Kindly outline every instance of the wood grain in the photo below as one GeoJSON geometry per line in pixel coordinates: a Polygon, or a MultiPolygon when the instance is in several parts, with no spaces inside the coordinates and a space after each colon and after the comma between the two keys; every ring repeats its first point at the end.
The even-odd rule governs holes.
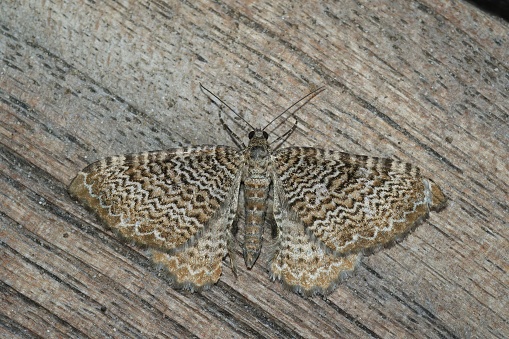
{"type": "MultiPolygon", "coordinates": [[[[287,1],[255,2],[158,1],[154,2],[82,2],[1,1],[0,6],[0,238],[0,337],[363,337],[500,338],[509,336],[509,186],[508,23],[482,12],[465,2],[423,1],[331,1],[292,3],[287,1]],[[262,126],[315,86],[325,85],[328,89],[298,113],[299,127],[287,143],[400,159],[414,163],[443,188],[450,201],[446,209],[433,215],[400,244],[364,259],[356,273],[327,298],[303,299],[271,281],[261,260],[250,271],[240,264],[237,280],[227,266],[219,283],[207,292],[191,294],[172,290],[166,277],[153,268],[143,248],[121,242],[67,195],[67,186],[79,169],[104,156],[196,144],[232,144],[218,120],[218,109],[199,88],[200,81],[237,110],[253,125],[262,126]]],[[[247,128],[227,114],[227,120],[239,135],[245,135],[247,128]]]]}

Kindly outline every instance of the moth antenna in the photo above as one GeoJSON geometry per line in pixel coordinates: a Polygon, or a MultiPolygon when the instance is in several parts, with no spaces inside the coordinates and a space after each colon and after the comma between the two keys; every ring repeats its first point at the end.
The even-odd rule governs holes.
{"type": "Polygon", "coordinates": [[[225,106],[238,117],[243,121],[253,130],[255,130],[255,128],[247,121],[240,115],[234,110],[225,102],[212,92],[205,87],[200,83],[200,88],[205,91],[216,99],[225,106]]]}
{"type": "Polygon", "coordinates": [[[221,109],[219,112],[219,120],[223,128],[228,134],[233,141],[237,146],[239,149],[243,149],[246,147],[242,142],[238,135],[233,132],[232,130],[226,123],[223,119],[221,113],[221,109]]]}
{"type": "Polygon", "coordinates": [[[293,125],[291,129],[288,130],[283,134],[270,143],[271,145],[276,144],[278,144],[272,148],[274,151],[280,148],[284,143],[296,129],[297,127],[298,122],[297,119],[294,125],[293,125]]]}
{"type": "MultiPolygon", "coordinates": [[[[262,130],[264,130],[276,120],[294,107],[304,101],[301,105],[294,110],[287,119],[291,117],[292,116],[304,106],[312,99],[319,94],[325,90],[325,86],[322,86],[313,91],[312,91],[294,103],[277,116],[266,125],[262,130]]],[[[281,123],[273,129],[273,130],[280,126],[281,124],[281,123]]],[[[286,119],[282,122],[286,121],[286,119]]]]}

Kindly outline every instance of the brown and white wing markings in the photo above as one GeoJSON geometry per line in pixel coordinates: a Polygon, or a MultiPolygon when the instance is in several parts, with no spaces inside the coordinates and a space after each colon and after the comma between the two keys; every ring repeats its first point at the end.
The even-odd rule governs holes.
{"type": "Polygon", "coordinates": [[[231,224],[235,216],[243,160],[242,154],[233,148],[217,146],[205,146],[182,149],[174,149],[106,158],[90,165],[80,172],[72,182],[69,189],[71,195],[95,212],[103,222],[126,238],[154,249],[153,258],[155,262],[164,264],[175,279],[177,284],[192,289],[210,285],[218,280],[221,273],[221,260],[227,253],[227,243],[231,224]],[[175,257],[170,261],[169,253],[175,257]]]}
{"type": "Polygon", "coordinates": [[[273,189],[273,216],[277,226],[278,235],[269,266],[271,277],[282,280],[296,292],[304,294],[326,294],[332,291],[339,280],[353,270],[364,252],[382,247],[405,235],[432,210],[441,208],[446,200],[439,187],[432,181],[421,176],[418,168],[410,164],[392,160],[303,147],[294,147],[270,152],[267,133],[256,129],[250,136],[250,144],[242,151],[223,146],[207,146],[151,152],[107,158],[92,164],[79,173],[68,188],[71,194],[96,213],[110,227],[126,238],[151,248],[153,262],[164,266],[170,273],[176,286],[192,290],[198,290],[217,282],[222,272],[222,259],[228,254],[234,230],[233,223],[237,216],[241,184],[244,183],[244,260],[250,269],[260,252],[269,195],[273,189]]]}
{"type": "Polygon", "coordinates": [[[285,200],[285,193],[281,190],[282,184],[275,179],[274,188],[274,217],[278,230],[278,240],[269,265],[271,279],[280,279],[295,292],[307,296],[317,294],[326,295],[333,291],[337,283],[354,270],[361,258],[360,254],[356,253],[345,256],[339,256],[332,253],[306,232],[304,225],[298,216],[290,209],[285,200]]]}
{"type": "Polygon", "coordinates": [[[291,286],[306,293],[317,291],[321,293],[329,291],[342,274],[353,269],[360,253],[378,248],[404,235],[410,230],[432,210],[441,208],[446,200],[439,187],[432,181],[421,176],[418,168],[410,164],[392,160],[303,147],[291,147],[276,152],[272,155],[275,200],[274,213],[280,234],[280,249],[276,253],[270,267],[272,275],[282,279],[291,286]],[[311,272],[321,270],[326,273],[314,275],[314,283],[308,283],[309,278],[297,278],[298,272],[311,272]]]}

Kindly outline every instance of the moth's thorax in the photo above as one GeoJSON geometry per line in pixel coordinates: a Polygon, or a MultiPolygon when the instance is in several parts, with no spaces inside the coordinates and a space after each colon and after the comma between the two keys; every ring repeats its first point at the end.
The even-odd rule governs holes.
{"type": "Polygon", "coordinates": [[[247,176],[259,176],[268,177],[268,169],[270,162],[270,153],[269,144],[267,140],[267,134],[261,130],[256,130],[250,133],[250,140],[248,145],[244,153],[248,171],[247,176]]]}

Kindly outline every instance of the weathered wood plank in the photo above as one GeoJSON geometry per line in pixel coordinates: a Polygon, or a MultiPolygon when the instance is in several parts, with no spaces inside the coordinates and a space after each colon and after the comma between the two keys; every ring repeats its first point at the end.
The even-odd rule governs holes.
{"type": "MultiPolygon", "coordinates": [[[[453,337],[508,337],[509,331],[507,298],[509,282],[509,185],[508,24],[463,2],[415,1],[289,3],[285,2],[113,2],[89,3],[65,1],[0,3],[0,53],[2,57],[0,76],[0,337],[91,337],[453,337]],[[441,186],[450,199],[447,209],[429,219],[400,244],[365,259],[357,272],[325,300],[318,298],[304,299],[271,282],[261,260],[249,271],[240,263],[237,280],[226,264],[221,282],[205,293],[182,293],[171,288],[166,277],[153,268],[144,250],[121,241],[67,195],[66,188],[79,169],[104,156],[196,144],[231,144],[218,121],[217,109],[199,89],[200,81],[258,126],[262,126],[315,85],[326,85],[328,90],[298,113],[299,126],[288,143],[400,159],[414,163],[441,186]]],[[[246,134],[246,127],[229,120],[240,136],[246,134]]]]}

